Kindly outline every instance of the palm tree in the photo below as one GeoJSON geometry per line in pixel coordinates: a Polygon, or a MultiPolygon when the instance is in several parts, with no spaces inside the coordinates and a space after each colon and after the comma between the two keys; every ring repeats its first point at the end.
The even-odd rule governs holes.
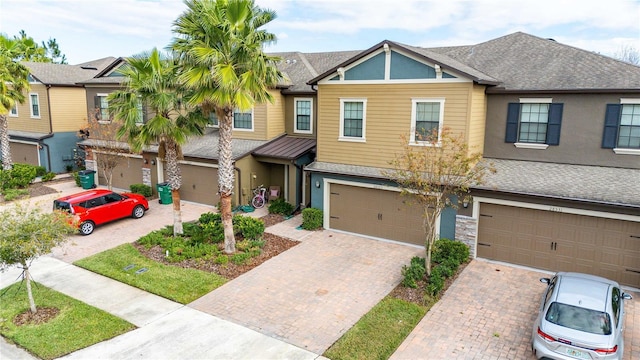
{"type": "Polygon", "coordinates": [[[22,103],[26,100],[24,93],[29,90],[30,86],[28,80],[29,70],[22,64],[15,60],[18,56],[19,50],[17,41],[6,37],[0,33],[0,153],[2,157],[2,169],[7,170],[11,169],[13,165],[9,143],[8,122],[6,116],[13,107],[18,103],[22,103]]]}
{"type": "Polygon", "coordinates": [[[172,194],[174,217],[174,235],[183,234],[179,190],[183,182],[178,161],[182,156],[181,146],[188,141],[189,137],[202,135],[208,119],[204,118],[200,112],[188,107],[186,99],[187,96],[178,82],[178,70],[175,59],[162,56],[156,48],[148,54],[144,54],[127,59],[128,65],[121,71],[125,78],[126,89],[112,92],[108,97],[109,110],[115,119],[123,123],[117,134],[118,138],[126,137],[132,151],[141,152],[146,145],[159,144],[159,156],[165,160],[168,183],[172,194]],[[143,124],[143,105],[146,110],[154,116],[143,124]]]}
{"type": "Polygon", "coordinates": [[[276,18],[275,12],[259,8],[252,0],[185,0],[188,9],[174,22],[174,31],[177,35],[171,46],[180,56],[183,67],[181,78],[188,87],[194,91],[192,103],[201,105],[205,111],[214,110],[219,120],[219,192],[221,206],[220,210],[224,227],[225,245],[225,253],[235,253],[235,240],[232,223],[231,200],[234,184],[234,174],[232,154],[232,125],[234,109],[245,111],[251,109],[255,104],[273,100],[268,90],[276,85],[282,76],[274,64],[280,59],[266,55],[263,51],[263,45],[275,41],[275,35],[260,28],[276,18]]]}

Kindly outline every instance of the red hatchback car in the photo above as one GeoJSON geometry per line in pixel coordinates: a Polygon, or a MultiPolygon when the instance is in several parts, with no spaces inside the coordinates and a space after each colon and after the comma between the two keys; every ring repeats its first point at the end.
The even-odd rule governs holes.
{"type": "Polygon", "coordinates": [[[91,234],[96,226],[126,217],[141,218],[149,208],[148,202],[146,198],[140,194],[128,193],[119,194],[109,190],[103,189],[94,189],[63,197],[53,201],[53,209],[67,211],[75,215],[75,218],[79,225],[80,234],[87,235],[91,234]]]}

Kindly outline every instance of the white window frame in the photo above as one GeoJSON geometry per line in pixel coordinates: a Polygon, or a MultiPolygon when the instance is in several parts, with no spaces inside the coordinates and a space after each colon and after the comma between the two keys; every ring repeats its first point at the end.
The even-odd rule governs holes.
{"type": "Polygon", "coordinates": [[[245,131],[250,132],[254,131],[254,122],[255,124],[254,117],[254,111],[253,107],[250,111],[246,112],[242,112],[238,109],[234,109],[232,123],[232,129],[235,131],[245,131]],[[242,114],[250,113],[251,115],[251,128],[236,128],[235,125],[235,113],[244,113],[242,114]]]}
{"type": "MultiPolygon", "coordinates": [[[[640,149],[630,148],[621,148],[617,147],[613,149],[613,150],[615,154],[626,155],[633,155],[640,156],[640,149]]],[[[640,98],[621,98],[620,100],[620,104],[623,105],[636,105],[640,104],[640,98]]],[[[618,139],[616,140],[616,144],[617,146],[618,139]]],[[[618,127],[620,126],[618,123],[618,127]]]]}
{"type": "Polygon", "coordinates": [[[367,102],[367,98],[340,98],[340,116],[339,141],[360,142],[366,142],[366,118],[367,102]],[[344,104],[347,102],[363,102],[362,127],[362,137],[344,136],[344,104]]]}
{"type": "Polygon", "coordinates": [[[410,145],[423,146],[432,146],[432,142],[422,141],[416,141],[415,136],[416,136],[417,106],[418,103],[439,103],[440,105],[439,113],[438,136],[438,140],[435,146],[441,146],[441,137],[443,129],[444,123],[444,114],[445,98],[412,98],[411,123],[409,143],[410,145]]]}
{"type": "MultiPolygon", "coordinates": [[[[100,123],[110,123],[110,118],[104,119],[102,117],[102,109],[101,107],[96,110],[99,112],[100,118],[98,121],[100,123]]],[[[99,97],[104,97],[106,102],[107,102],[107,110],[108,108],[108,100],[106,100],[106,99],[109,94],[105,93],[98,93],[94,96],[99,97]]]]}
{"type": "Polygon", "coordinates": [[[218,124],[211,124],[209,121],[207,122],[206,127],[217,128],[219,128],[220,119],[218,117],[217,119],[217,115],[214,109],[209,113],[209,117],[208,121],[210,119],[211,114],[214,114],[216,117],[217,123],[218,124]]]}
{"type": "Polygon", "coordinates": [[[19,116],[18,109],[18,103],[15,103],[11,109],[9,111],[9,117],[17,117],[19,116]]]}
{"type": "Polygon", "coordinates": [[[294,133],[308,134],[312,134],[313,132],[313,124],[314,120],[313,113],[313,98],[294,98],[294,133]],[[310,104],[310,120],[309,130],[302,130],[298,129],[298,123],[297,118],[298,114],[297,112],[298,108],[297,103],[304,101],[308,101],[310,104]]]}
{"type": "MultiPolygon", "coordinates": [[[[536,150],[545,150],[550,146],[545,143],[518,142],[513,144],[517,148],[529,149],[536,150]]],[[[553,104],[553,98],[519,98],[519,104],[553,104]]],[[[518,121],[518,131],[517,135],[519,140],[520,134],[521,118],[521,114],[519,114],[518,121]]],[[[548,130],[548,121],[547,123],[547,132],[548,130]]]]}
{"type": "Polygon", "coordinates": [[[29,101],[30,117],[33,118],[40,119],[41,117],[41,108],[39,100],[39,94],[37,93],[29,93],[29,101]],[[35,95],[37,104],[36,103],[38,110],[38,115],[34,115],[33,112],[33,95],[35,95]]]}

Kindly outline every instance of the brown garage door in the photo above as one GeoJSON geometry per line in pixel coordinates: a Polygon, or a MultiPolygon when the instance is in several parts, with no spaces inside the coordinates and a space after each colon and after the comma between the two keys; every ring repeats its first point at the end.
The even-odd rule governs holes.
{"type": "Polygon", "coordinates": [[[415,205],[408,205],[399,192],[338,184],[329,184],[330,196],[329,204],[330,212],[329,227],[334,229],[419,245],[424,245],[425,237],[423,227],[422,211],[415,205]]]}
{"type": "Polygon", "coordinates": [[[14,163],[20,163],[33,165],[40,166],[39,159],[39,155],[37,145],[12,142],[10,142],[10,147],[12,159],[14,163]]]}
{"type": "Polygon", "coordinates": [[[552,271],[575,271],[593,274],[616,280],[622,284],[640,288],[640,222],[635,222],[604,218],[483,203],[480,208],[480,216],[478,230],[478,256],[552,271]]]}
{"type": "MultiPolygon", "coordinates": [[[[131,184],[143,184],[142,175],[143,160],[140,158],[123,157],[117,166],[113,170],[112,185],[114,188],[123,189],[129,192],[131,184]]],[[[103,185],[107,185],[103,176],[96,180],[103,185]]]]}
{"type": "Polygon", "coordinates": [[[180,164],[183,183],[180,190],[180,196],[182,200],[215,206],[219,203],[218,188],[218,175],[217,168],[187,164],[180,164]]]}

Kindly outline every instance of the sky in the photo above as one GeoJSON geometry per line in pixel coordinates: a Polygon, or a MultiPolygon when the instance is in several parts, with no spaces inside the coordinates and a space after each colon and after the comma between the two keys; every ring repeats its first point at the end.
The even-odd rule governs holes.
{"type": "MultiPolygon", "coordinates": [[[[520,31],[543,38],[551,38],[561,43],[609,56],[617,56],[625,47],[640,50],[640,0],[419,0],[255,0],[259,7],[274,10],[278,17],[264,28],[277,36],[277,42],[267,47],[266,52],[298,51],[303,52],[318,52],[367,49],[384,39],[415,46],[430,47],[465,45],[475,44],[520,31]]],[[[171,42],[173,21],[187,9],[182,0],[0,0],[0,32],[12,37],[22,30],[39,42],[54,38],[71,65],[111,56],[126,57],[156,48],[163,49],[171,42]]]]}

